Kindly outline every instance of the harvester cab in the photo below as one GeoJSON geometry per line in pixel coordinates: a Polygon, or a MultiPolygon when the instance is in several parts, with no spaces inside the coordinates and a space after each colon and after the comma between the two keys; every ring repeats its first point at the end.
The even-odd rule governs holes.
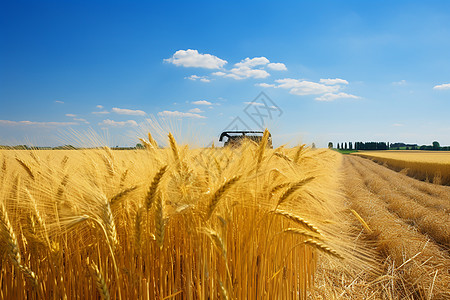
{"type": "MultiPolygon", "coordinates": [[[[219,140],[219,142],[222,142],[226,136],[227,140],[224,143],[224,147],[228,146],[235,147],[236,147],[242,144],[242,143],[245,139],[249,139],[259,144],[261,141],[263,137],[264,133],[263,131],[226,131],[221,133],[219,140]]],[[[272,149],[273,148],[271,135],[269,132],[267,147],[272,149]]]]}

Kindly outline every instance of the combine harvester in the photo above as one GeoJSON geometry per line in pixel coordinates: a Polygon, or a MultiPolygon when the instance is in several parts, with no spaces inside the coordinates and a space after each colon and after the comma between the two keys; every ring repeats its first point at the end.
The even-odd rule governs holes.
{"type": "MultiPolygon", "coordinates": [[[[225,131],[223,132],[222,132],[219,138],[219,142],[222,142],[225,137],[227,137],[227,139],[224,143],[224,147],[228,146],[233,147],[237,147],[242,144],[242,143],[245,139],[249,139],[253,141],[258,144],[260,143],[263,137],[264,133],[263,131],[225,131]]],[[[267,143],[267,147],[273,149],[271,134],[269,133],[268,141],[267,143]]]]}

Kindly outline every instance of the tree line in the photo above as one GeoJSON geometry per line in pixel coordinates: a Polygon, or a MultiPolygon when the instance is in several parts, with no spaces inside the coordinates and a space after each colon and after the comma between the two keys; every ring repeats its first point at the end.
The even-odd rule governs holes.
{"type": "MultiPolygon", "coordinates": [[[[435,141],[430,145],[422,145],[420,146],[416,144],[395,143],[383,142],[345,142],[337,143],[336,149],[341,150],[418,150],[441,151],[450,151],[450,146],[445,146],[441,147],[439,142],[435,141]]],[[[332,142],[328,142],[328,148],[332,149],[334,146],[332,142]]]]}

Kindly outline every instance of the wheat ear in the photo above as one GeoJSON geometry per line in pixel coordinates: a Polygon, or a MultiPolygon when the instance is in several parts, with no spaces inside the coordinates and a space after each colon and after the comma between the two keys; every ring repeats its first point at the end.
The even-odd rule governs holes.
{"type": "Polygon", "coordinates": [[[282,210],[278,209],[275,211],[275,215],[276,214],[283,216],[288,219],[302,226],[307,229],[320,235],[321,233],[319,229],[314,225],[308,221],[300,217],[289,212],[282,210]]]}
{"type": "Polygon", "coordinates": [[[15,159],[23,168],[32,180],[36,179],[31,168],[26,162],[21,159],[17,157],[15,159]]]}
{"type": "Polygon", "coordinates": [[[292,160],[296,163],[298,163],[300,156],[300,155],[302,151],[306,146],[306,144],[301,144],[303,145],[298,146],[298,148],[294,157],[294,160],[292,160]]]}
{"type": "Polygon", "coordinates": [[[321,240],[321,238],[319,234],[309,231],[296,228],[288,228],[284,230],[283,229],[283,233],[290,233],[303,236],[303,237],[312,239],[321,240]]]}
{"type": "Polygon", "coordinates": [[[309,240],[304,241],[304,243],[313,247],[327,254],[331,255],[340,259],[344,259],[342,255],[339,254],[336,250],[332,249],[328,246],[318,241],[311,239],[307,239],[309,240]]]}
{"type": "Polygon", "coordinates": [[[150,132],[148,134],[148,140],[150,144],[155,148],[153,149],[157,149],[158,148],[158,144],[157,143],[152,136],[150,132]]]}
{"type": "Polygon", "coordinates": [[[314,179],[314,177],[309,177],[307,178],[302,180],[294,184],[282,194],[278,201],[277,206],[277,207],[281,205],[282,203],[286,201],[286,199],[300,188],[314,179]]]}
{"type": "Polygon", "coordinates": [[[208,220],[211,216],[219,201],[228,190],[242,177],[240,176],[234,176],[223,184],[213,195],[208,206],[207,211],[207,218],[208,220]]]}
{"type": "Polygon", "coordinates": [[[294,161],[286,155],[279,152],[275,152],[274,155],[283,159],[289,162],[290,162],[294,161]]]}
{"type": "Polygon", "coordinates": [[[93,261],[90,265],[90,269],[91,269],[94,275],[97,289],[103,299],[108,300],[110,299],[110,296],[108,288],[104,277],[98,267],[93,261]]]}
{"type": "Polygon", "coordinates": [[[228,293],[223,283],[219,280],[218,279],[220,289],[220,293],[221,297],[225,300],[228,300],[229,298],[228,293]]]}
{"type": "Polygon", "coordinates": [[[0,236],[2,237],[1,241],[2,240],[6,242],[7,253],[13,265],[17,267],[27,278],[31,280],[34,286],[37,286],[38,280],[36,274],[32,270],[25,266],[21,265],[21,256],[18,244],[18,241],[8,217],[6,209],[3,203],[0,203],[0,236]]]}
{"type": "Polygon", "coordinates": [[[257,156],[256,154],[257,160],[257,170],[258,170],[264,156],[265,151],[267,146],[269,136],[269,132],[267,128],[266,128],[263,135],[262,139],[258,147],[257,156]]]}
{"type": "Polygon", "coordinates": [[[217,232],[211,229],[207,228],[203,228],[203,231],[210,237],[213,242],[215,246],[222,254],[225,259],[226,259],[227,255],[227,252],[224,244],[222,239],[217,232]]]}
{"type": "Polygon", "coordinates": [[[151,208],[153,202],[154,202],[158,187],[161,181],[163,176],[165,173],[167,169],[167,165],[161,167],[154,177],[147,193],[145,197],[145,203],[147,211],[151,208]]]}
{"type": "Polygon", "coordinates": [[[106,200],[103,206],[102,219],[104,226],[108,239],[111,244],[113,250],[118,244],[117,233],[114,219],[109,201],[106,200]]]}
{"type": "Polygon", "coordinates": [[[176,141],[171,133],[170,132],[168,136],[169,138],[170,145],[174,159],[178,166],[179,166],[180,162],[179,152],[176,141]]]}
{"type": "Polygon", "coordinates": [[[143,217],[144,207],[140,206],[142,207],[139,207],[136,213],[135,221],[134,236],[136,249],[139,251],[141,246],[142,231],[142,227],[141,226],[143,217]]]}
{"type": "Polygon", "coordinates": [[[163,206],[163,201],[161,193],[158,192],[156,198],[155,223],[155,236],[157,244],[161,250],[163,248],[166,220],[164,219],[163,206]]]}
{"type": "Polygon", "coordinates": [[[114,195],[114,196],[110,198],[110,201],[109,201],[111,205],[114,205],[124,199],[126,195],[127,195],[131,192],[137,189],[137,186],[132,186],[132,187],[125,189],[114,195]]]}

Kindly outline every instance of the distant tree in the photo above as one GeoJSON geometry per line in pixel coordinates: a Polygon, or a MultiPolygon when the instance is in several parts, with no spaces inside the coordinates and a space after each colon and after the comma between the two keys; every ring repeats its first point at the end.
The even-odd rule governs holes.
{"type": "Polygon", "coordinates": [[[340,145],[341,144],[337,143],[337,149],[340,149],[340,145]]]}
{"type": "Polygon", "coordinates": [[[328,148],[331,149],[333,148],[333,143],[331,142],[328,143],[328,148]]]}
{"type": "Polygon", "coordinates": [[[432,146],[433,150],[440,150],[440,146],[439,142],[435,141],[433,141],[432,146]]]}
{"type": "Polygon", "coordinates": [[[346,141],[345,144],[345,150],[348,150],[348,146],[346,141]]]}
{"type": "Polygon", "coordinates": [[[316,149],[316,147],[315,143],[312,143],[311,147],[312,149],[316,149]]]}
{"type": "Polygon", "coordinates": [[[144,146],[142,144],[138,143],[137,145],[136,143],[136,149],[144,149],[144,146]]]}
{"type": "Polygon", "coordinates": [[[353,150],[353,147],[352,142],[349,142],[349,150],[353,150]]]}

